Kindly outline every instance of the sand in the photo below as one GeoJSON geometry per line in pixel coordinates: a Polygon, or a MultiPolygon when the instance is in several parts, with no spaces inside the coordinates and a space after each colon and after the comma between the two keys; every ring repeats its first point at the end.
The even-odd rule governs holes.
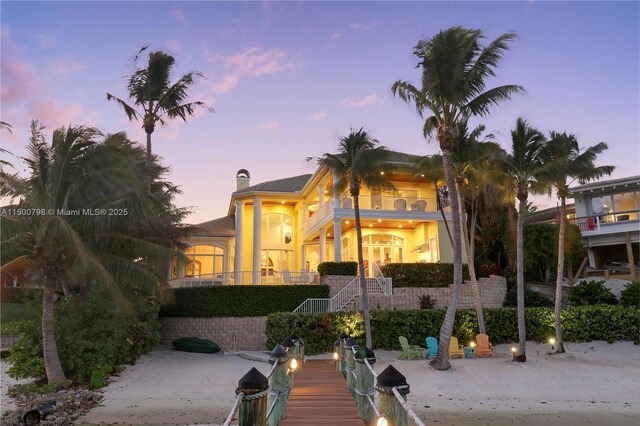
{"type": "MultiPolygon", "coordinates": [[[[522,425],[527,426],[604,424],[611,425],[640,425],[640,347],[630,342],[619,342],[612,345],[602,342],[567,344],[568,354],[547,356],[548,346],[532,343],[527,344],[528,361],[524,364],[512,363],[508,345],[497,345],[494,358],[451,360],[452,368],[448,371],[436,371],[429,367],[426,360],[409,361],[396,359],[398,352],[377,350],[376,372],[380,372],[391,363],[406,377],[412,389],[407,400],[426,425],[522,425]]],[[[252,366],[267,374],[271,365],[244,359],[232,353],[210,355],[186,353],[160,348],[146,355],[135,365],[129,367],[104,390],[105,398],[101,406],[94,408],[76,424],[184,425],[189,424],[221,424],[232,406],[238,381],[252,366]]],[[[252,356],[267,359],[265,352],[246,352],[252,356]]],[[[3,397],[7,380],[3,380],[3,397]]]]}

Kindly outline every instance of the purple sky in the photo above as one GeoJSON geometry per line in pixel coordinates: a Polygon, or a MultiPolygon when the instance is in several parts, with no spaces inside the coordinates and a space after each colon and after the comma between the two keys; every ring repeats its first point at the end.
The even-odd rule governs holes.
{"type": "MultiPolygon", "coordinates": [[[[215,114],[203,113],[185,123],[177,120],[153,133],[153,149],[172,170],[170,180],[183,189],[178,205],[195,207],[190,221],[199,222],[225,215],[238,168],[251,171],[252,184],[315,171],[305,158],[337,150],[338,138],[361,126],[391,149],[422,155],[438,153],[437,143],[427,143],[421,135],[422,122],[412,107],[393,97],[389,88],[398,79],[417,82],[420,76],[411,50],[419,39],[432,36],[439,30],[455,25],[482,29],[490,40],[509,30],[519,34],[489,85],[521,84],[528,92],[501,106],[482,122],[507,150],[510,145],[510,130],[520,115],[545,133],[551,130],[574,132],[584,147],[606,140],[610,148],[597,163],[617,166],[613,178],[640,174],[640,2],[333,2],[281,3],[265,2],[1,2],[1,120],[13,124],[13,134],[1,133],[3,147],[24,156],[29,122],[35,117],[51,128],[72,124],[91,124],[107,132],[127,131],[132,139],[145,142],[140,123],[129,123],[117,105],[105,100],[105,91],[125,97],[125,78],[130,70],[130,59],[145,43],[173,54],[177,61],[176,75],[196,69],[207,76],[191,91],[193,100],[204,100],[216,110],[215,114]]],[[[555,205],[555,199],[535,199],[540,207],[555,205]]],[[[20,161],[6,158],[22,168],[20,161]]]]}

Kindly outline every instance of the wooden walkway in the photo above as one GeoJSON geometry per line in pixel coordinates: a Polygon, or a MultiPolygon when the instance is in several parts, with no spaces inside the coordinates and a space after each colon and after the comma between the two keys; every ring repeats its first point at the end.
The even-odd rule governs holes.
{"type": "Polygon", "coordinates": [[[308,360],[300,372],[295,376],[294,387],[291,392],[287,405],[286,416],[280,423],[281,426],[324,426],[328,425],[337,426],[364,426],[364,421],[358,417],[358,411],[354,400],[350,392],[347,388],[345,379],[341,373],[335,370],[334,361],[324,360],[308,360]]]}

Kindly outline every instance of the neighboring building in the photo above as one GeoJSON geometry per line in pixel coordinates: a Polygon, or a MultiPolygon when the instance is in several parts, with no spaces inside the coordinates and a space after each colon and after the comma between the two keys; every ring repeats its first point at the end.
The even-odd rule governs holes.
{"type": "MultiPolygon", "coordinates": [[[[353,200],[345,193],[334,193],[333,176],[327,168],[321,167],[314,173],[265,182],[250,186],[250,173],[243,169],[237,172],[237,189],[231,196],[227,216],[197,225],[197,231],[185,242],[191,247],[186,251],[187,261],[174,260],[171,266],[170,277],[175,285],[184,285],[184,281],[213,280],[214,284],[246,284],[280,282],[308,282],[315,278],[309,271],[315,271],[321,262],[338,260],[357,261],[353,200]]],[[[363,188],[359,197],[363,232],[363,253],[368,275],[373,273],[373,264],[381,265],[400,262],[453,262],[453,251],[440,210],[437,205],[434,184],[423,178],[415,178],[409,174],[397,173],[388,177],[395,188],[393,192],[377,191],[363,188]]],[[[393,153],[394,162],[400,165],[413,164],[418,157],[401,153],[393,153]]],[[[443,214],[451,220],[448,206],[443,214]]]]}
{"type": "Polygon", "coordinates": [[[640,175],[625,178],[596,182],[576,187],[570,189],[570,197],[575,198],[575,216],[572,220],[579,226],[588,253],[589,267],[597,269],[606,269],[629,274],[636,277],[640,250],[640,175]]]}

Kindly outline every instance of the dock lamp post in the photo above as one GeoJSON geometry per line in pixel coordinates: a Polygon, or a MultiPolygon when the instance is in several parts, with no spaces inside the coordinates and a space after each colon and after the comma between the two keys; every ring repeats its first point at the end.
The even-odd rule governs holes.
{"type": "Polygon", "coordinates": [[[548,341],[551,347],[551,351],[555,351],[555,345],[556,341],[555,338],[549,338],[548,341]]]}
{"type": "Polygon", "coordinates": [[[516,347],[512,347],[511,350],[512,355],[514,362],[516,359],[516,354],[517,350],[516,347]]]}

